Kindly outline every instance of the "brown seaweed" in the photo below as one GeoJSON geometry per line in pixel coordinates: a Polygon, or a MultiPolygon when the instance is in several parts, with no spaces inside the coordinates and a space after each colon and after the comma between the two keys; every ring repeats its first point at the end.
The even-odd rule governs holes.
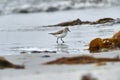
{"type": "Polygon", "coordinates": [[[18,65],[14,64],[7,60],[3,57],[0,57],[0,69],[9,68],[22,69],[26,68],[22,65],[18,65]]]}
{"type": "Polygon", "coordinates": [[[111,58],[98,58],[91,56],[85,55],[81,55],[83,56],[69,57],[64,57],[48,62],[44,63],[47,64],[88,64],[95,63],[108,62],[120,62],[120,61],[119,57],[111,58]]]}
{"type": "Polygon", "coordinates": [[[95,21],[83,21],[78,18],[78,19],[70,21],[63,22],[53,25],[49,25],[44,27],[48,27],[61,26],[72,26],[77,25],[88,24],[93,25],[98,24],[102,24],[112,22],[116,23],[115,22],[119,23],[119,21],[116,21],[120,19],[118,18],[119,19],[107,18],[101,18],[95,21]]]}

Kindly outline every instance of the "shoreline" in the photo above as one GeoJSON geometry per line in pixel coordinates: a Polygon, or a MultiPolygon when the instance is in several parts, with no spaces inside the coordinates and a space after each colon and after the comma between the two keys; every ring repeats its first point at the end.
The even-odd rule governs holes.
{"type": "MultiPolygon", "coordinates": [[[[62,80],[60,79],[67,80],[80,80],[81,77],[82,79],[82,75],[87,74],[91,74],[99,80],[119,80],[120,77],[119,76],[120,70],[119,65],[120,67],[120,62],[107,62],[107,64],[106,65],[96,66],[95,64],[91,64],[81,65],[83,64],[75,65],[56,65],[43,65],[43,63],[53,60],[54,60],[61,57],[69,57],[83,55],[85,54],[53,54],[39,53],[41,54],[28,54],[16,55],[12,55],[2,56],[4,57],[11,62],[17,64],[23,64],[25,65],[25,69],[0,69],[0,76],[2,76],[0,80],[27,80],[25,79],[33,80],[37,79],[36,80],[40,79],[45,80],[62,80]],[[49,55],[49,57],[42,57],[45,55],[49,55]],[[113,76],[108,76],[111,75],[113,76]],[[12,71],[12,75],[11,73],[12,71]]],[[[107,57],[112,58],[110,57],[120,56],[119,50],[116,51],[106,52],[92,54],[88,54],[97,57],[107,57]]]]}

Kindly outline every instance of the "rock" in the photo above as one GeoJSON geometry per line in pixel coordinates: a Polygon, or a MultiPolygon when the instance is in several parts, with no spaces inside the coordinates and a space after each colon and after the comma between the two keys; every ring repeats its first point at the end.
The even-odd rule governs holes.
{"type": "Polygon", "coordinates": [[[26,51],[23,51],[19,53],[23,54],[26,54],[28,52],[26,51]]]}
{"type": "Polygon", "coordinates": [[[47,50],[43,51],[31,51],[31,53],[56,53],[56,51],[50,51],[47,50]]]}
{"type": "Polygon", "coordinates": [[[43,55],[42,57],[46,58],[51,56],[47,55],[43,55]]]}

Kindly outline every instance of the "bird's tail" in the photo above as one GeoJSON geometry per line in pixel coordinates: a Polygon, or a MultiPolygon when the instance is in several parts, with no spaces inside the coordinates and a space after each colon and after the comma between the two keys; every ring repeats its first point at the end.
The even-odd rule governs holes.
{"type": "Polygon", "coordinates": [[[47,33],[53,35],[55,34],[53,33],[47,33]]]}

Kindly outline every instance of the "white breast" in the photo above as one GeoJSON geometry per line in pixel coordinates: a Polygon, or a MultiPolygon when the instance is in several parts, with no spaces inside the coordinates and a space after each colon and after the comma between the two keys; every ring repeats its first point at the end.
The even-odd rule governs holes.
{"type": "Polygon", "coordinates": [[[67,34],[67,32],[63,32],[65,33],[54,35],[59,38],[64,38],[67,34]]]}

